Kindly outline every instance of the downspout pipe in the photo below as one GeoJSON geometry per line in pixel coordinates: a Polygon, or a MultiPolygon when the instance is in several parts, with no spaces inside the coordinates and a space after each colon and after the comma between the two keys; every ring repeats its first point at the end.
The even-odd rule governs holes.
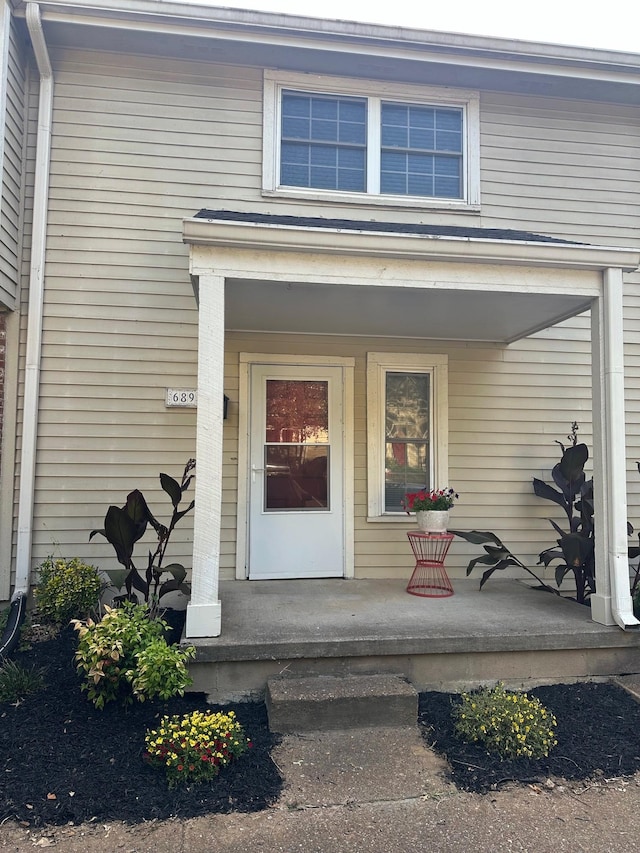
{"type": "Polygon", "coordinates": [[[617,625],[624,630],[640,631],[640,621],[634,616],[629,579],[628,544],[626,526],[627,510],[625,485],[626,477],[623,330],[623,275],[621,269],[607,269],[604,273],[604,313],[607,330],[604,349],[605,395],[604,410],[606,414],[605,435],[610,462],[610,476],[604,486],[609,492],[607,501],[609,518],[608,553],[608,568],[610,577],[612,618],[617,625]]]}
{"type": "Polygon", "coordinates": [[[48,203],[54,79],[52,67],[44,35],[38,3],[28,2],[26,6],[26,21],[39,74],[39,97],[33,207],[33,219],[31,249],[24,391],[22,444],[21,449],[15,586],[11,602],[28,595],[30,583],[33,512],[35,485],[35,466],[37,439],[38,407],[44,296],[44,283],[48,203]]]}

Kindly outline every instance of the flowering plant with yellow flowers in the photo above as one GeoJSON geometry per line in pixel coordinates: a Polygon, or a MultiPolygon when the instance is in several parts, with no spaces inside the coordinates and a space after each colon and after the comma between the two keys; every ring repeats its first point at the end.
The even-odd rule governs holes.
{"type": "Polygon", "coordinates": [[[456,733],[465,741],[481,743],[489,752],[497,753],[502,759],[524,757],[533,759],[546,757],[557,742],[555,736],[557,720],[535,697],[530,697],[525,693],[518,693],[505,690],[503,683],[498,683],[493,689],[485,688],[475,692],[461,694],[462,702],[454,711],[456,733]]]}
{"type": "Polygon", "coordinates": [[[252,746],[233,710],[226,713],[194,711],[182,716],[176,715],[163,717],[157,729],[147,730],[145,738],[146,751],[142,757],[152,766],[164,768],[170,789],[182,784],[203,782],[214,778],[220,771],[252,746]]]}

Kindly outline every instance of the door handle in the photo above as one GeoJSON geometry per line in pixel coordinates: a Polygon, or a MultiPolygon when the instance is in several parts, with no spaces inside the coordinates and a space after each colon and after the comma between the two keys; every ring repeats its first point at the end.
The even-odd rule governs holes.
{"type": "Polygon", "coordinates": [[[256,473],[264,473],[265,468],[259,468],[254,465],[251,466],[252,482],[256,482],[256,473]]]}

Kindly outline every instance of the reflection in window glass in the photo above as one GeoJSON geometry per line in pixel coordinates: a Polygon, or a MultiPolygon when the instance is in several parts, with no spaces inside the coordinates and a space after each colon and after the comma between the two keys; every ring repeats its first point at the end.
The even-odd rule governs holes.
{"type": "Polygon", "coordinates": [[[265,446],[265,510],[320,510],[328,509],[328,470],[329,446],[297,445],[279,445],[265,446]]]}
{"type": "Polygon", "coordinates": [[[431,412],[431,377],[429,373],[387,372],[385,386],[385,512],[403,511],[401,502],[406,492],[418,490],[425,487],[431,488],[430,460],[431,412]]]}
{"type": "Polygon", "coordinates": [[[280,443],[325,443],[329,441],[328,428],[328,381],[267,380],[266,399],[266,441],[280,443]]]}

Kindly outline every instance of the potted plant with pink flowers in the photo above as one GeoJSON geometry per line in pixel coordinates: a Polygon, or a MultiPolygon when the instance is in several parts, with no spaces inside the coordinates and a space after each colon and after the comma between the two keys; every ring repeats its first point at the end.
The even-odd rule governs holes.
{"type": "Polygon", "coordinates": [[[448,487],[441,489],[423,490],[406,494],[402,504],[408,514],[415,513],[418,528],[426,532],[437,533],[446,533],[449,519],[449,512],[453,507],[455,501],[459,496],[453,488],[448,487]]]}

